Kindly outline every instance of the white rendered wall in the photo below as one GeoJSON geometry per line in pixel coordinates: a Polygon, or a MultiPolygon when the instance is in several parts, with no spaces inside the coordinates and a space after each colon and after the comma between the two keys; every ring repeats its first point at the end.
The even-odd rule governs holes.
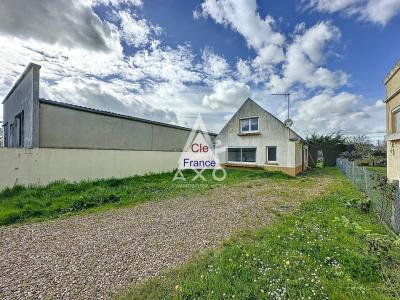
{"type": "Polygon", "coordinates": [[[150,173],[157,173],[171,171],[177,168],[179,158],[182,152],[148,151],[104,150],[36,148],[32,149],[8,148],[2,148],[0,151],[0,190],[18,184],[22,185],[37,184],[43,185],[58,180],[66,180],[72,182],[88,179],[110,178],[113,177],[119,178],[150,173]]]}

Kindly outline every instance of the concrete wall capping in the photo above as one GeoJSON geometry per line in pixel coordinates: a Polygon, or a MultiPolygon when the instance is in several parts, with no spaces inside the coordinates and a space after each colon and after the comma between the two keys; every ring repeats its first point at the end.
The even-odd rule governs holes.
{"type": "Polygon", "coordinates": [[[387,141],[391,141],[400,140],[400,133],[390,133],[392,134],[388,134],[385,136],[385,140],[387,141]]]}
{"type": "Polygon", "coordinates": [[[34,148],[39,146],[39,87],[40,65],[30,63],[7,95],[3,102],[3,122],[7,127],[7,147],[17,147],[34,148]]]}
{"type": "Polygon", "coordinates": [[[386,84],[400,69],[400,60],[398,60],[394,67],[393,67],[385,77],[384,80],[384,84],[386,84]]]}
{"type": "Polygon", "coordinates": [[[2,102],[3,105],[7,100],[8,100],[9,96],[13,93],[16,88],[29,72],[32,68],[39,70],[42,67],[39,65],[31,62],[28,65],[25,69],[21,75],[10,90],[2,102]]]}

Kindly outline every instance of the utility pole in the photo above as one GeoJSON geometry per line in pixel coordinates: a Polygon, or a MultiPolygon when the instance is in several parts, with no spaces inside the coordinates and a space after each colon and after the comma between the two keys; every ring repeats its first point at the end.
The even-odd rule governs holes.
{"type": "Polygon", "coordinates": [[[285,96],[287,99],[287,118],[284,123],[284,125],[288,130],[288,140],[290,140],[290,127],[292,126],[293,122],[290,118],[290,93],[274,93],[271,95],[278,96],[285,96]]]}
{"type": "Polygon", "coordinates": [[[287,99],[287,118],[289,121],[290,117],[290,93],[274,93],[270,95],[279,96],[285,96],[287,99]]]}

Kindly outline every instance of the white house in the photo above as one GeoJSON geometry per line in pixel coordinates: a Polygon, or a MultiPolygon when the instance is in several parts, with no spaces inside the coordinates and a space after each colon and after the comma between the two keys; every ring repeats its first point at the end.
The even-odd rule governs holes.
{"type": "Polygon", "coordinates": [[[216,138],[216,147],[223,150],[217,152],[219,161],[226,166],[259,167],[272,171],[281,171],[290,175],[295,176],[308,168],[308,145],[301,137],[292,130],[284,125],[280,120],[264,109],[249,97],[219,133],[216,138]]]}

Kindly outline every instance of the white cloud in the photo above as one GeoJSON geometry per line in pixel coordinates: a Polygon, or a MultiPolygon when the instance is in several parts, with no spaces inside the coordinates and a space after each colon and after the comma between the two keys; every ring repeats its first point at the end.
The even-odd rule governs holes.
{"type": "Polygon", "coordinates": [[[50,44],[57,44],[73,48],[83,48],[100,51],[113,51],[120,47],[119,40],[119,35],[115,26],[106,21],[102,21],[93,11],[86,1],[64,1],[42,0],[27,4],[25,0],[3,0],[0,6],[0,32],[6,35],[23,39],[33,39],[50,44]]]}
{"type": "Polygon", "coordinates": [[[327,88],[335,88],[343,85],[347,83],[348,75],[340,71],[334,72],[322,67],[326,53],[326,47],[329,41],[340,39],[340,33],[339,29],[328,22],[321,22],[306,30],[306,29],[301,30],[302,26],[297,28],[293,43],[288,46],[286,62],[283,66],[282,76],[275,74],[271,75],[269,85],[272,90],[279,91],[283,91],[287,90],[295,84],[299,83],[304,85],[308,88],[316,88],[320,87],[327,88]]]}
{"type": "Polygon", "coordinates": [[[137,19],[133,13],[129,11],[120,11],[119,15],[121,22],[120,27],[121,25],[121,32],[122,38],[126,41],[128,45],[131,45],[137,47],[145,45],[150,42],[150,33],[160,34],[161,30],[160,26],[155,26],[150,23],[145,19],[137,19]]]}
{"type": "MultiPolygon", "coordinates": [[[[274,20],[269,16],[261,18],[257,10],[256,1],[206,0],[195,16],[211,17],[217,23],[231,28],[243,36],[249,47],[255,50],[254,58],[238,58],[233,71],[223,55],[215,53],[206,46],[201,56],[196,55],[189,44],[168,46],[158,34],[161,29],[139,15],[137,11],[144,3],[138,0],[77,0],[68,11],[60,1],[38,0],[40,8],[54,8],[55,16],[46,17],[46,12],[41,11],[33,17],[32,28],[26,28],[28,22],[21,22],[20,27],[10,29],[0,24],[0,44],[5,46],[0,48],[0,97],[5,95],[28,63],[32,61],[42,65],[41,74],[42,78],[41,95],[47,98],[146,118],[189,126],[199,111],[204,116],[209,129],[216,131],[224,125],[224,116],[235,111],[244,100],[252,94],[256,100],[265,101],[272,87],[278,92],[289,88],[294,95],[293,110],[298,127],[308,130],[315,128],[339,128],[357,129],[344,126],[344,115],[352,122],[367,123],[358,130],[369,132],[378,130],[370,125],[374,111],[385,109],[376,104],[362,107],[358,96],[347,94],[335,94],[334,89],[346,84],[348,75],[342,72],[328,69],[325,65],[332,42],[340,38],[340,31],[330,23],[323,22],[307,29],[304,23],[296,26],[292,41],[276,30],[274,20]],[[109,5],[107,21],[100,19],[93,8],[99,5],[109,5]],[[136,48],[134,52],[124,50],[121,40],[136,48]],[[309,96],[321,88],[326,89],[320,98],[309,96]],[[327,110],[332,110],[332,114],[316,110],[314,106],[322,107],[327,110]],[[51,31],[43,19],[55,23],[51,31]],[[69,33],[63,26],[72,22],[69,33]],[[334,111],[342,112],[342,116],[334,111]]],[[[277,114],[285,109],[285,102],[275,98],[267,102],[266,108],[277,114]]],[[[14,18],[33,14],[34,10],[29,7],[26,13],[10,10],[14,18]]],[[[18,7],[22,0],[5,0],[6,5],[18,7]]]]}
{"type": "Polygon", "coordinates": [[[385,25],[395,16],[400,14],[400,1],[396,0],[369,0],[367,6],[360,9],[359,12],[363,20],[366,20],[383,25],[385,25]]]}
{"type": "Polygon", "coordinates": [[[295,42],[299,45],[304,53],[309,59],[312,63],[319,64],[323,62],[323,55],[325,47],[328,42],[332,40],[339,40],[341,36],[341,33],[339,29],[328,22],[321,22],[306,30],[304,29],[304,35],[299,35],[295,38],[295,42]]]}
{"type": "Polygon", "coordinates": [[[228,73],[230,68],[229,69],[229,65],[225,59],[225,58],[214,53],[213,51],[206,47],[202,52],[203,66],[205,72],[210,75],[216,78],[218,78],[222,77],[228,73]]]}
{"type": "Polygon", "coordinates": [[[203,100],[203,104],[213,109],[223,108],[226,111],[233,111],[238,109],[238,105],[248,98],[251,94],[249,86],[243,83],[232,81],[234,80],[225,80],[215,84],[212,95],[204,96],[203,100]]]}
{"type": "Polygon", "coordinates": [[[306,135],[316,132],[323,133],[330,133],[342,130],[344,134],[350,135],[365,134],[383,134],[385,131],[385,108],[381,101],[368,105],[363,101],[359,95],[343,92],[337,94],[327,91],[322,92],[322,93],[308,99],[300,101],[296,104],[297,108],[293,118],[296,128],[300,128],[302,133],[306,135]]]}
{"type": "Polygon", "coordinates": [[[314,8],[317,10],[331,13],[346,9],[354,5],[359,4],[366,1],[362,0],[303,0],[306,6],[306,8],[314,8]]]}
{"type": "Polygon", "coordinates": [[[270,16],[266,16],[263,20],[257,11],[257,5],[256,0],[205,0],[201,6],[201,12],[194,12],[194,17],[198,18],[200,14],[204,17],[211,17],[217,23],[225,26],[229,26],[234,30],[240,33],[245,39],[249,47],[254,48],[258,55],[257,63],[262,63],[275,64],[281,62],[284,58],[282,47],[284,43],[284,37],[281,33],[274,31],[274,19],[270,16]]]}
{"type": "Polygon", "coordinates": [[[311,8],[323,12],[333,13],[336,12],[343,12],[347,16],[357,15],[360,20],[368,21],[376,24],[385,25],[394,17],[400,13],[400,0],[305,0],[306,8],[311,8]]]}
{"type": "Polygon", "coordinates": [[[256,1],[205,0],[201,6],[201,10],[194,12],[194,17],[210,17],[217,23],[231,28],[241,34],[245,39],[248,45],[256,51],[256,57],[251,61],[239,58],[236,65],[235,77],[238,81],[227,79],[215,83],[212,93],[203,97],[203,105],[216,110],[233,111],[250,93],[250,88],[244,83],[251,82],[267,87],[266,91],[254,90],[257,100],[262,100],[265,107],[278,115],[286,116],[286,105],[284,101],[273,99],[269,96],[262,97],[273,92],[283,92],[288,90],[292,91],[292,113],[295,119],[295,128],[305,135],[314,131],[328,133],[339,130],[344,130],[347,134],[368,133],[375,133],[382,134],[384,128],[382,120],[371,113],[378,108],[376,104],[362,106],[361,96],[343,92],[336,94],[335,90],[346,85],[350,76],[341,70],[331,70],[325,66],[328,57],[333,54],[332,47],[341,37],[341,31],[329,21],[320,22],[309,28],[303,23],[298,24],[293,33],[292,42],[274,29],[274,20],[268,16],[263,20],[257,11],[256,1]],[[315,91],[324,90],[320,95],[312,96],[315,91]],[[379,119],[379,126],[370,121],[375,119],[379,119]]]}
{"type": "Polygon", "coordinates": [[[166,47],[161,47],[157,46],[150,49],[143,49],[139,51],[133,56],[128,58],[129,64],[126,69],[127,79],[136,80],[160,80],[177,83],[184,82],[197,82],[201,80],[201,78],[193,63],[194,57],[190,47],[181,45],[176,48],[166,47]]]}
{"type": "Polygon", "coordinates": [[[133,6],[142,7],[143,5],[143,0],[85,0],[88,1],[92,6],[103,5],[111,5],[115,7],[119,7],[122,4],[128,4],[133,6]]]}
{"type": "Polygon", "coordinates": [[[68,77],[58,81],[55,85],[50,85],[44,82],[42,88],[42,94],[46,95],[51,99],[84,106],[102,110],[110,111],[122,114],[138,116],[149,119],[172,123],[177,123],[177,118],[176,113],[170,110],[157,108],[141,100],[139,96],[132,93],[120,83],[114,82],[110,83],[100,82],[93,79],[68,77]]]}
{"type": "MultiPolygon", "coordinates": [[[[193,63],[193,55],[189,46],[179,46],[175,48],[162,46],[157,43],[152,43],[150,48],[137,51],[133,56],[125,56],[119,52],[100,52],[84,49],[71,49],[57,45],[49,45],[33,40],[26,40],[0,35],[0,44],[8,46],[0,48],[0,72],[2,76],[0,82],[0,97],[4,97],[15,81],[20,75],[28,62],[32,61],[42,65],[41,71],[42,85],[41,95],[56,101],[65,101],[100,109],[113,111],[166,122],[180,123],[179,113],[189,107],[197,107],[190,103],[193,97],[186,97],[180,106],[175,107],[174,100],[182,99],[182,93],[187,91],[183,85],[187,82],[198,82],[202,79],[193,63]],[[170,110],[174,106],[174,113],[170,110]]],[[[201,107],[201,94],[198,101],[201,107]]]]}
{"type": "Polygon", "coordinates": [[[228,122],[234,115],[235,114],[232,113],[224,115],[223,120],[224,118],[224,121],[228,122]]]}
{"type": "Polygon", "coordinates": [[[239,59],[236,65],[237,73],[239,77],[240,78],[246,80],[244,81],[249,81],[250,77],[251,79],[252,71],[249,62],[241,59],[239,59]]]}
{"type": "Polygon", "coordinates": [[[197,11],[193,16],[211,17],[216,23],[228,26],[243,35],[248,45],[256,50],[256,57],[249,63],[239,59],[236,68],[236,76],[240,81],[266,84],[271,91],[285,91],[297,84],[303,85],[307,88],[313,89],[318,88],[336,88],[347,83],[348,75],[341,71],[332,71],[323,66],[328,53],[328,45],[341,37],[340,30],[329,22],[319,22],[307,30],[304,23],[298,24],[294,32],[293,42],[287,43],[284,35],[274,30],[274,21],[272,17],[268,16],[262,19],[257,10],[257,4],[255,0],[247,1],[241,0],[237,1],[227,0],[205,0],[201,6],[201,11],[197,11]],[[283,67],[279,64],[283,62],[283,67]]]}
{"type": "Polygon", "coordinates": [[[263,68],[264,66],[273,65],[282,62],[285,58],[282,47],[278,47],[274,44],[270,44],[260,49],[257,56],[253,61],[253,65],[257,68],[263,68]]]}

